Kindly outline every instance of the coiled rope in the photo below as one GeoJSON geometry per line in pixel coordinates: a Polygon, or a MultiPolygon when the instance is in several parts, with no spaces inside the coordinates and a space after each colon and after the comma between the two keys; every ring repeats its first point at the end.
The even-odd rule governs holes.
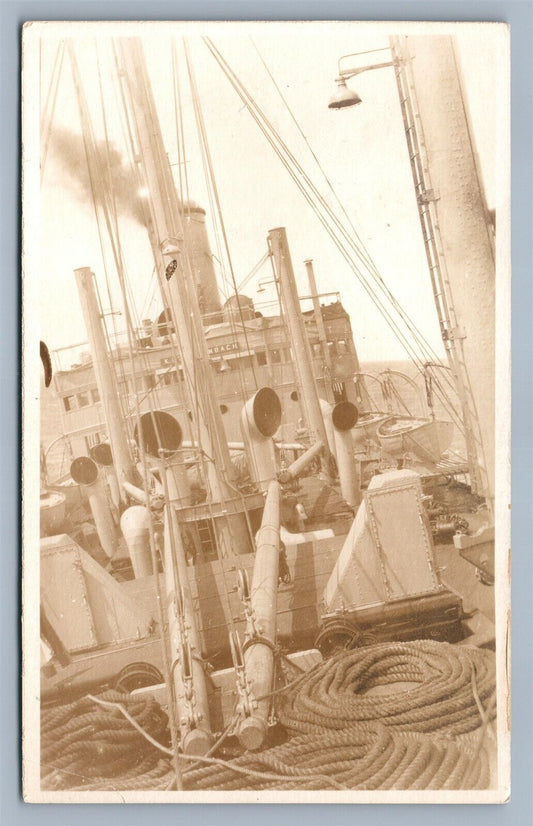
{"type": "Polygon", "coordinates": [[[72,703],[50,708],[43,707],[41,713],[41,784],[43,789],[157,788],[169,782],[170,776],[174,777],[169,761],[162,759],[161,751],[152,744],[126,718],[118,706],[122,707],[140,728],[156,741],[168,747],[168,717],[151,695],[136,697],[114,691],[108,691],[95,698],[85,697],[72,703]],[[95,701],[104,703],[105,707],[95,705],[95,701]]]}
{"type": "Polygon", "coordinates": [[[478,755],[472,744],[458,746],[453,740],[436,739],[428,735],[396,731],[376,722],[355,724],[343,731],[329,731],[318,739],[315,733],[300,735],[283,744],[256,755],[248,753],[222,766],[207,767],[183,773],[184,789],[236,790],[244,788],[256,790],[329,789],[335,781],[335,787],[354,790],[486,788],[489,780],[489,761],[484,749],[478,755]],[[246,777],[246,786],[233,770],[236,766],[254,770],[258,774],[246,777]],[[273,769],[281,778],[273,782],[262,777],[260,772],[273,769]]]}
{"type": "Polygon", "coordinates": [[[341,729],[355,722],[375,721],[407,731],[436,733],[456,736],[480,727],[481,720],[476,695],[484,707],[494,691],[494,655],[490,652],[471,647],[455,646],[446,643],[422,640],[408,643],[384,643],[353,650],[320,664],[292,689],[281,695],[277,711],[279,719],[289,730],[310,733],[341,729]],[[471,683],[474,674],[475,692],[471,683]]]}
{"type": "MultiPolygon", "coordinates": [[[[248,752],[230,761],[181,755],[183,788],[189,790],[347,789],[358,790],[486,789],[490,781],[490,755],[485,744],[495,712],[494,654],[474,648],[429,641],[403,643],[382,643],[346,652],[319,665],[281,690],[272,693],[276,714],[289,735],[287,741],[256,754],[248,752]]],[[[44,711],[42,721],[43,788],[98,789],[170,789],[174,777],[165,738],[166,717],[151,697],[135,698],[109,691],[95,699],[102,707],[97,710],[90,696],[72,705],[44,711]],[[134,721],[134,729],[124,715],[124,708],[134,721]],[[119,702],[123,711],[108,707],[119,702]]]]}
{"type": "Polygon", "coordinates": [[[490,779],[489,756],[484,744],[488,726],[495,714],[494,658],[492,652],[431,641],[417,641],[406,643],[382,643],[346,652],[317,666],[283,691],[275,693],[277,718],[293,736],[287,742],[256,755],[246,754],[224,767],[207,767],[183,773],[184,788],[227,790],[243,788],[241,780],[231,773],[232,765],[247,766],[257,771],[264,767],[287,777],[283,783],[263,782],[249,777],[246,789],[311,789],[328,788],[316,774],[328,777],[345,788],[357,790],[396,789],[486,789],[490,779]],[[309,780],[303,783],[301,778],[307,772],[309,780]]]}

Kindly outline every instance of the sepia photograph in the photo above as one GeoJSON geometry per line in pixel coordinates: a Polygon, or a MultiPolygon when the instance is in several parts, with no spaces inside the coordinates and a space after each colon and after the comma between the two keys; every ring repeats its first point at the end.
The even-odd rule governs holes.
{"type": "Polygon", "coordinates": [[[509,27],[501,23],[217,22],[102,22],[26,22],[22,34],[23,322],[23,775],[26,802],[152,802],[503,803],[510,797],[510,130],[509,27]]]}

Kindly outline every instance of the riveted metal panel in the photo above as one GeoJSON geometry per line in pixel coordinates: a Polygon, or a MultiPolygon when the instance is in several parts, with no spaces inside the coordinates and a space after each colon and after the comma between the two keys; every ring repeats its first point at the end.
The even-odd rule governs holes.
{"type": "Polygon", "coordinates": [[[440,589],[434,564],[432,542],[428,524],[424,513],[419,484],[410,484],[367,492],[365,496],[369,526],[377,551],[388,600],[423,594],[440,589]]]}
{"type": "Polygon", "coordinates": [[[97,640],[91,608],[89,603],[86,584],[78,548],[74,543],[70,545],[66,543],[55,548],[51,548],[41,555],[42,602],[47,616],[67,650],[74,652],[92,647],[97,644],[97,640]]]}

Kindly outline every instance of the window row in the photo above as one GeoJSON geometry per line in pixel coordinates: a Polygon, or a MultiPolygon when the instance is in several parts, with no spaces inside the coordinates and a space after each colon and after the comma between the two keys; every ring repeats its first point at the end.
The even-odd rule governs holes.
{"type": "MultiPolygon", "coordinates": [[[[156,374],[147,374],[143,376],[139,376],[134,379],[122,379],[118,381],[119,394],[123,397],[135,393],[143,394],[158,387],[174,384],[178,382],[178,373],[174,370],[161,371],[156,374]]],[[[63,403],[65,411],[68,412],[86,407],[92,404],[97,404],[100,400],[99,392],[97,388],[93,388],[76,394],[68,395],[63,397],[63,403]]],[[[179,372],[179,380],[183,380],[183,374],[181,370],[179,372]]]]}
{"type": "MultiPolygon", "coordinates": [[[[135,393],[146,393],[156,388],[176,384],[183,379],[183,370],[172,368],[164,370],[160,370],[153,374],[121,379],[118,383],[120,396],[125,396],[135,393]]],[[[267,350],[256,350],[255,355],[257,366],[264,366],[269,362],[273,364],[289,363],[293,361],[290,347],[278,347],[267,350]]],[[[97,388],[62,397],[64,409],[68,412],[98,403],[100,399],[97,388]]],[[[253,368],[253,357],[248,355],[237,359],[228,359],[223,357],[213,362],[215,369],[220,373],[237,369],[253,368]]],[[[346,339],[339,339],[335,341],[328,341],[328,348],[331,358],[349,353],[348,343],[346,339]]],[[[317,358],[322,357],[322,346],[319,342],[311,343],[312,357],[317,358]]]]}
{"type": "Polygon", "coordinates": [[[80,409],[99,402],[100,398],[97,387],[92,389],[63,397],[63,403],[65,411],[69,412],[70,410],[80,409]]]}

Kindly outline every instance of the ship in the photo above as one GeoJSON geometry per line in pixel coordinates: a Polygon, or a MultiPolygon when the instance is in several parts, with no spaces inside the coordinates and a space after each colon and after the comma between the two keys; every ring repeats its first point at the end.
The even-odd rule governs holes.
{"type": "MultiPolygon", "coordinates": [[[[88,266],[74,270],[88,340],[52,354],[53,383],[63,421],[60,442],[69,467],[49,476],[47,449],[42,461],[41,616],[42,790],[125,790],[430,788],[440,766],[454,763],[456,770],[438,774],[443,788],[488,789],[494,782],[494,756],[482,748],[496,711],[491,612],[465,603],[464,586],[491,594],[494,570],[490,448],[480,455],[481,418],[456,317],[457,311],[441,254],[435,259],[436,206],[417,153],[409,155],[448,365],[419,360],[418,371],[425,381],[425,409],[413,415],[397,386],[412,381],[389,370],[377,375],[378,399],[360,365],[350,319],[338,293],[318,293],[312,261],[305,262],[309,293],[299,296],[285,227],[267,230],[265,259],[271,263],[278,300],[277,312],[263,312],[242,289],[221,302],[203,207],[182,197],[168,162],[141,40],[117,39],[114,54],[140,179],[151,194],[144,207],[161,300],[157,315],[135,324],[122,272],[118,230],[109,219],[112,198],[104,159],[96,144],[73,42],[65,45],[73,76],[96,212],[109,228],[122,293],[126,330],[110,333],[95,274],[88,266]],[[107,734],[115,726],[153,750],[134,760],[103,735],[99,761],[80,758],[84,715],[99,712],[107,734]],[[394,685],[396,667],[401,680],[417,682],[415,706],[425,710],[419,720],[410,706],[412,689],[394,695],[395,712],[370,689],[394,685]],[[366,770],[363,742],[397,761],[380,773],[366,770]],[[331,761],[324,770],[311,758],[325,732],[334,733],[331,761]],[[426,754],[436,773],[414,772],[407,743],[426,754]],[[464,442],[465,456],[448,452],[458,426],[464,442]],[[326,686],[338,679],[346,694],[337,698],[326,686]],[[462,713],[445,709],[455,689],[462,713]],[[477,732],[480,748],[461,736],[477,732]],[[450,416],[436,415],[436,399],[450,416]],[[431,669],[442,678],[433,686],[431,669]]],[[[422,138],[412,126],[416,101],[404,39],[394,38],[389,50],[402,98],[407,142],[422,138]]],[[[444,38],[439,47],[448,73],[453,46],[444,38]]],[[[347,106],[343,74],[332,106],[347,106]]],[[[428,59],[421,41],[419,71],[428,59]]],[[[208,143],[200,146],[209,167],[208,143]]],[[[210,40],[210,51],[227,65],[210,40]]]]}

